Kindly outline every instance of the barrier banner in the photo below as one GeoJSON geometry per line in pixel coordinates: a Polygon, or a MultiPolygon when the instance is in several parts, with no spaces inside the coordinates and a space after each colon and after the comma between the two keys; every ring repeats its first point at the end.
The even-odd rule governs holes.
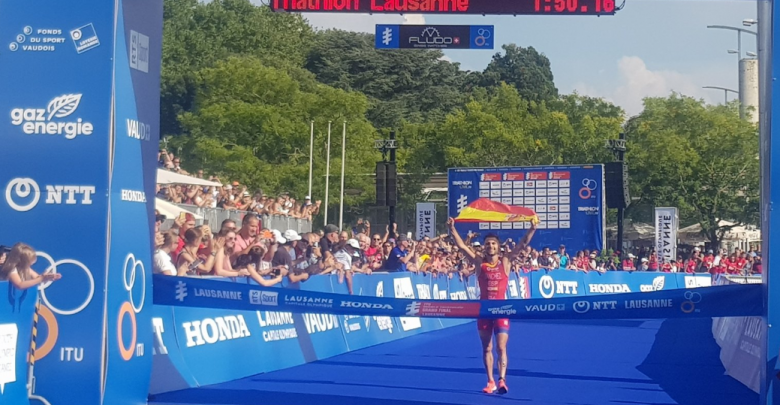
{"type": "Polygon", "coordinates": [[[650,292],[656,291],[703,287],[711,285],[711,276],[707,274],[609,271],[602,273],[593,271],[588,272],[565,270],[552,270],[548,271],[536,271],[529,273],[522,273],[518,275],[521,292],[524,285],[530,284],[530,298],[555,298],[575,296],[614,294],[619,293],[650,292]]]}
{"type": "Polygon", "coordinates": [[[482,199],[505,204],[510,210],[499,211],[488,209],[470,213],[469,220],[456,221],[456,229],[465,238],[468,231],[480,234],[474,240],[482,241],[488,233],[496,233],[502,240],[510,238],[517,242],[530,226],[530,222],[517,220],[519,213],[513,212],[512,208],[527,208],[535,212],[538,219],[537,230],[531,243],[535,248],[550,247],[554,250],[563,243],[571,253],[584,249],[602,249],[605,238],[604,170],[602,165],[580,166],[501,167],[485,168],[451,168],[448,172],[448,216],[457,219],[462,212],[476,211],[469,207],[482,199]]]}
{"type": "Polygon", "coordinates": [[[9,404],[29,404],[27,383],[31,383],[27,358],[31,348],[32,334],[35,309],[39,291],[32,289],[22,291],[15,289],[9,282],[0,282],[0,403],[9,404]]]}
{"type": "Polygon", "coordinates": [[[0,150],[0,213],[0,243],[10,245],[20,241],[32,246],[39,256],[34,271],[61,273],[61,279],[43,286],[39,292],[42,303],[36,339],[37,348],[30,397],[34,404],[145,404],[152,356],[144,352],[152,337],[151,318],[152,225],[158,146],[159,94],[162,29],[162,1],[154,0],[78,1],[74,2],[9,0],[0,2],[0,77],[0,131],[3,135],[3,146],[0,150]]]}
{"type": "MultiPolygon", "coordinates": [[[[251,310],[168,306],[155,304],[153,321],[154,329],[153,364],[150,393],[154,394],[238,379],[257,374],[291,367],[416,334],[426,330],[436,330],[469,322],[461,319],[411,318],[420,320],[419,327],[403,330],[401,322],[397,317],[378,315],[334,315],[315,306],[305,312],[294,312],[280,306],[271,307],[252,306],[251,310]],[[225,361],[225,353],[242,353],[235,360],[225,361]]],[[[443,277],[417,276],[410,273],[375,273],[370,276],[354,275],[353,288],[356,296],[394,296],[395,279],[405,280],[398,285],[412,285],[414,298],[427,296],[426,286],[441,286],[440,295],[445,298],[451,293],[458,297],[466,297],[464,282],[443,277]]],[[[303,283],[289,284],[284,288],[269,288],[264,290],[271,293],[294,292],[346,292],[346,284],[335,275],[316,276],[303,283]]],[[[260,288],[246,278],[207,280],[221,289],[234,285],[252,288],[260,288]]]]}
{"type": "MultiPolygon", "coordinates": [[[[248,310],[282,310],[297,313],[317,313],[341,315],[359,315],[405,317],[466,318],[557,319],[639,319],[700,317],[756,316],[763,310],[761,285],[736,285],[684,290],[664,290],[645,293],[629,293],[606,296],[587,296],[566,298],[492,301],[457,300],[421,300],[414,297],[397,299],[265,288],[233,283],[225,283],[199,279],[162,276],[155,275],[154,303],[160,305],[248,310]]],[[[406,280],[410,278],[400,278],[393,281],[406,280]]]]}

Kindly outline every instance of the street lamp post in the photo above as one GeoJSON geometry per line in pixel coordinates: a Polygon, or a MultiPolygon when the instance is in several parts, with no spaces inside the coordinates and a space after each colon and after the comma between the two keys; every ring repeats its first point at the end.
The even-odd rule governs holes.
{"type": "Polygon", "coordinates": [[[703,88],[708,89],[712,89],[723,90],[725,99],[724,103],[727,104],[728,102],[728,92],[732,92],[738,95],[738,91],[733,90],[728,88],[716,86],[703,86],[703,88]]]}
{"type": "MultiPolygon", "coordinates": [[[[743,32],[757,36],[757,32],[746,29],[735,27],[719,25],[710,25],[706,28],[719,29],[723,29],[735,31],[738,33],[738,47],[737,51],[738,55],[738,59],[742,58],[741,36],[743,32]]],[[[747,20],[743,21],[743,25],[744,24],[747,20]]]]}

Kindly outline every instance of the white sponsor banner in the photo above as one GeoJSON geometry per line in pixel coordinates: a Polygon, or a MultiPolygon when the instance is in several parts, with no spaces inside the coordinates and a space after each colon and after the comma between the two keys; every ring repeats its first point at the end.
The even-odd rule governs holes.
{"type": "Polygon", "coordinates": [[[676,255],[677,249],[678,217],[678,211],[676,207],[655,207],[655,250],[660,263],[674,260],[676,255]]]}
{"type": "Polygon", "coordinates": [[[435,238],[436,228],[435,229],[436,221],[436,211],[434,203],[417,203],[416,224],[416,239],[419,240],[423,239],[424,237],[435,238]]]}
{"type": "Polygon", "coordinates": [[[18,332],[17,324],[2,324],[0,327],[0,395],[4,392],[5,384],[16,382],[16,355],[18,332]]]}

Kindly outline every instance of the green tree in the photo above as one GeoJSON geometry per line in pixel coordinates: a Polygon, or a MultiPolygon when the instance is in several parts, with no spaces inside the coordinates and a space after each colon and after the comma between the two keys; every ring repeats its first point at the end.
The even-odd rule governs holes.
{"type": "Polygon", "coordinates": [[[373,179],[365,174],[373,172],[373,164],[379,157],[373,149],[375,131],[365,118],[368,102],[362,94],[337,89],[317,83],[311,74],[302,69],[283,69],[267,66],[254,57],[232,57],[198,72],[196,107],[193,112],[184,113],[181,120],[185,136],[175,140],[177,146],[181,146],[186,161],[211,173],[219,173],[222,181],[237,181],[270,193],[287,191],[300,198],[307,194],[310,132],[310,123],[313,119],[316,125],[314,155],[313,198],[324,200],[325,167],[327,144],[327,122],[332,120],[330,201],[338,205],[341,158],[342,121],[347,120],[347,143],[345,188],[352,191],[345,198],[345,207],[364,205],[373,198],[373,179]]]}
{"type": "Polygon", "coordinates": [[[177,118],[183,112],[192,111],[196,94],[197,80],[195,72],[231,55],[249,55],[259,58],[268,64],[302,66],[313,37],[312,29],[300,15],[285,13],[274,13],[267,7],[255,6],[248,0],[213,0],[207,3],[196,0],[164,0],[163,60],[161,78],[161,133],[165,135],[178,135],[182,131],[177,118]]]}
{"type": "Polygon", "coordinates": [[[306,68],[316,75],[318,81],[337,88],[364,93],[372,103],[367,117],[378,128],[398,127],[404,120],[418,122],[443,118],[445,114],[462,105],[465,99],[463,89],[466,74],[460,70],[458,64],[442,60],[443,52],[436,50],[376,50],[374,43],[374,35],[336,30],[320,31],[306,61],[306,68]]]}
{"type": "Polygon", "coordinates": [[[618,138],[625,118],[625,113],[621,108],[602,99],[574,94],[564,95],[547,103],[551,110],[565,114],[572,130],[549,134],[549,142],[557,147],[560,153],[560,163],[567,164],[586,164],[605,163],[613,160],[613,154],[605,147],[608,140],[618,138]]]}
{"type": "Polygon", "coordinates": [[[758,136],[757,127],[739,118],[737,106],[709,106],[702,101],[674,94],[667,98],[647,98],[643,113],[629,121],[626,127],[629,144],[628,159],[631,171],[632,193],[640,199],[631,215],[648,217],[654,206],[676,206],[680,211],[681,219],[688,223],[698,223],[714,248],[718,247],[724,235],[731,227],[719,225],[720,220],[733,221],[736,225],[756,224],[758,220],[759,185],[758,136]]]}
{"type": "Polygon", "coordinates": [[[558,91],[555,85],[550,61],[545,55],[540,53],[533,47],[524,48],[513,44],[507,44],[502,46],[504,54],[496,53],[482,74],[473,76],[471,80],[476,80],[476,84],[482,87],[497,87],[502,81],[516,88],[523,99],[536,102],[552,100],[558,96],[558,91]]]}

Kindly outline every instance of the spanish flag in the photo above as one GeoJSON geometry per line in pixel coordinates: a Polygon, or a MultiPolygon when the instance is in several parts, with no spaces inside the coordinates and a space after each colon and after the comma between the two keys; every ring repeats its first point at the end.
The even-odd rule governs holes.
{"type": "Polygon", "coordinates": [[[537,225],[539,221],[537,214],[532,209],[516,206],[512,206],[494,201],[486,198],[480,198],[463,209],[455,220],[458,222],[524,222],[529,221],[537,225]]]}

